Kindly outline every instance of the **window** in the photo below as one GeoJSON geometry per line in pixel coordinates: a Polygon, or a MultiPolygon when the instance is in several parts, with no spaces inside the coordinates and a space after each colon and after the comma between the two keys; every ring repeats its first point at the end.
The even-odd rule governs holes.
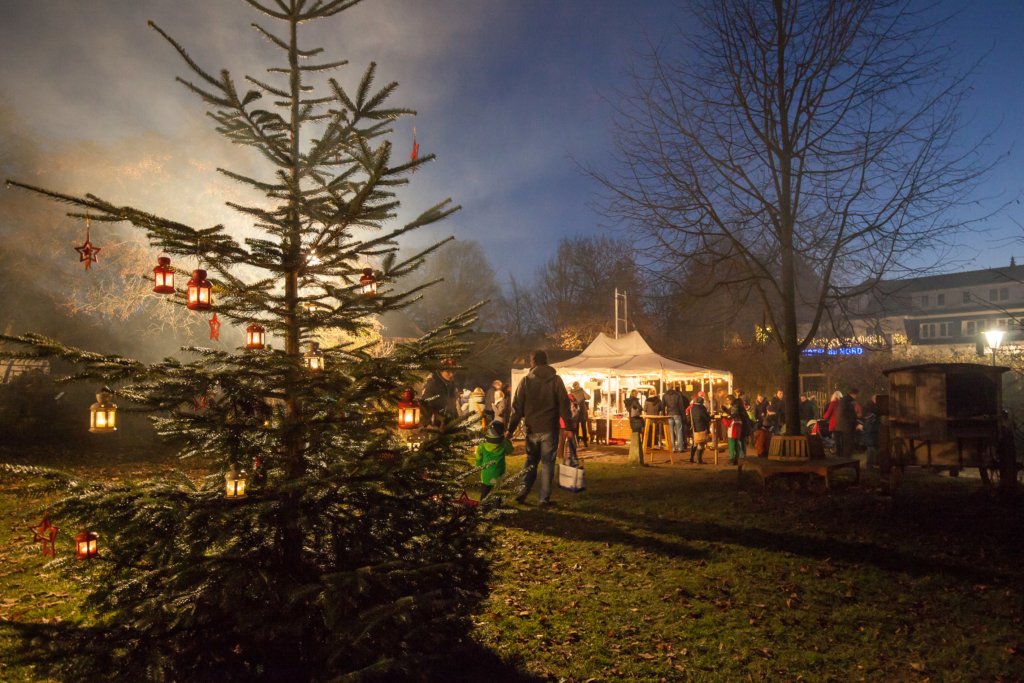
{"type": "Polygon", "coordinates": [[[964,321],[962,325],[962,335],[966,337],[972,337],[976,335],[977,330],[975,321],[964,321]]]}
{"type": "Polygon", "coordinates": [[[1008,288],[1004,287],[1005,288],[1000,288],[999,293],[999,299],[1002,301],[1008,300],[1009,296],[1009,292],[1008,288]]]}
{"type": "Polygon", "coordinates": [[[937,306],[941,306],[939,307],[945,306],[945,296],[944,294],[941,294],[937,295],[937,306]]]}
{"type": "Polygon", "coordinates": [[[929,323],[920,325],[920,339],[926,339],[943,338],[953,336],[954,323],[929,323]]]}
{"type": "Polygon", "coordinates": [[[962,294],[962,300],[963,304],[969,304],[970,302],[970,293],[967,291],[963,291],[962,294]]]}
{"type": "Polygon", "coordinates": [[[1001,318],[996,320],[996,324],[994,329],[1003,330],[1005,331],[1009,329],[1009,319],[1005,318],[1001,318]]]}
{"type": "Polygon", "coordinates": [[[998,300],[998,290],[996,289],[990,289],[989,292],[989,300],[994,302],[998,300]]]}
{"type": "Polygon", "coordinates": [[[928,295],[924,295],[922,296],[921,297],[921,308],[925,308],[929,307],[929,297],[928,295]]]}

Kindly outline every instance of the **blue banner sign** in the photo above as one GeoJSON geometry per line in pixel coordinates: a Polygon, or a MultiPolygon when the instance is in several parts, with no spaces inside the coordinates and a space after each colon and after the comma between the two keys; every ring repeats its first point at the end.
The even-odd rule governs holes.
{"type": "Polygon", "coordinates": [[[808,348],[803,350],[801,355],[807,357],[830,356],[854,356],[863,355],[865,349],[861,346],[853,346],[851,347],[845,347],[824,349],[820,348],[808,348]]]}

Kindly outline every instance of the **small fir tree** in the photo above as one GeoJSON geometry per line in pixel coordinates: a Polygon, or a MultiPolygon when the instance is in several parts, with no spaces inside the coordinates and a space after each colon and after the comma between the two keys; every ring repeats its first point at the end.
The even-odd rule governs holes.
{"type": "MultiPolygon", "coordinates": [[[[412,111],[384,106],[397,84],[372,91],[376,65],[371,64],[353,94],[329,78],[323,96],[313,95],[318,74],[342,67],[299,41],[305,24],[337,15],[360,0],[244,0],[284,30],[253,26],[287,57],[266,81],[246,76],[252,88],[243,93],[227,71],[212,77],[155,24],[150,25],[175,47],[195,75],[182,83],[202,98],[225,138],[258,150],[275,172],[261,179],[220,172],[266,195],[261,205],[233,205],[263,235],[238,242],[220,226],[197,229],[89,195],[78,197],[7,181],[76,207],[70,215],[143,228],[154,246],[180,261],[194,257],[210,274],[218,318],[244,326],[258,322],[268,331],[268,349],[231,352],[188,347],[198,359],[187,363],[171,358],[150,366],[121,357],[84,352],[37,335],[4,338],[26,349],[4,355],[68,360],[81,368],[70,380],[110,385],[122,408],[150,413],[162,436],[182,442],[182,456],[211,462],[211,474],[199,484],[182,474],[144,481],[89,482],[50,470],[7,466],[7,473],[31,478],[23,490],[67,492],[48,509],[63,529],[87,528],[99,534],[99,558],[75,562],[66,550],[56,564],[85,587],[85,615],[79,624],[6,626],[21,644],[22,659],[66,680],[199,681],[339,681],[422,672],[432,657],[448,655],[470,628],[468,617],[487,586],[481,513],[456,502],[471,436],[456,422],[430,432],[419,451],[409,451],[396,431],[396,405],[402,391],[465,350],[458,333],[473,321],[473,309],[383,356],[356,342],[323,348],[324,370],[312,371],[303,363],[304,344],[315,339],[359,339],[376,316],[414,302],[417,290],[400,292],[388,286],[420,266],[429,250],[399,263],[396,237],[449,216],[456,208],[447,199],[398,229],[364,240],[356,232],[378,230],[395,216],[396,192],[414,168],[432,160],[432,154],[392,167],[389,124],[412,111]],[[225,497],[225,474],[234,467],[249,472],[247,497],[225,497]],[[379,259],[377,295],[362,295],[358,281],[367,258],[379,259]]],[[[189,271],[179,268],[175,304],[186,305],[181,286],[189,271]]]]}

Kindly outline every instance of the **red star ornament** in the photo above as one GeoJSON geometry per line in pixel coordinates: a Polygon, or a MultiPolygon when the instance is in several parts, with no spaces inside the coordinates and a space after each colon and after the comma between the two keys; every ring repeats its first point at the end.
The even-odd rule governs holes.
{"type": "Polygon", "coordinates": [[[101,250],[101,248],[93,246],[90,240],[89,230],[87,227],[87,237],[85,242],[82,246],[73,248],[80,254],[80,262],[85,262],[85,269],[88,270],[92,263],[98,262],[97,255],[101,250]]]}
{"type": "Polygon", "coordinates": [[[215,312],[209,322],[210,328],[211,328],[210,339],[219,341],[219,335],[221,324],[218,319],[215,312]]]}
{"type": "MultiPolygon", "coordinates": [[[[414,125],[414,131],[413,148],[412,152],[410,156],[410,160],[414,162],[418,159],[419,146],[416,141],[416,128],[414,125]]],[[[416,171],[415,166],[412,170],[412,174],[416,171]]]]}
{"type": "Polygon", "coordinates": [[[55,559],[55,538],[59,530],[58,528],[52,525],[48,517],[44,517],[40,525],[29,527],[33,534],[33,543],[42,543],[42,554],[44,557],[48,555],[55,559]]]}

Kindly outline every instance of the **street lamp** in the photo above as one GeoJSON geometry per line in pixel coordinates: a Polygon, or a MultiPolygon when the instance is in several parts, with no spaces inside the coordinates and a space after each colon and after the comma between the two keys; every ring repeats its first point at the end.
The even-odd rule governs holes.
{"type": "Polygon", "coordinates": [[[993,367],[996,363],[996,356],[997,350],[1000,346],[1004,335],[1004,331],[996,329],[997,330],[990,330],[985,332],[989,347],[992,349],[993,357],[993,367]]]}

